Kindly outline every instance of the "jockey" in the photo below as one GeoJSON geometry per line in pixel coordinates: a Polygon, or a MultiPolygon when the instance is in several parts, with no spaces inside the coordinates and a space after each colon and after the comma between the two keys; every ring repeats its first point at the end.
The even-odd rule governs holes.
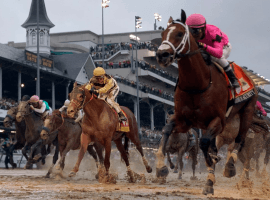
{"type": "Polygon", "coordinates": [[[111,106],[115,109],[118,114],[120,122],[121,121],[127,121],[127,119],[123,113],[119,105],[119,104],[114,101],[119,91],[119,87],[117,84],[116,80],[111,77],[112,76],[107,75],[104,69],[100,67],[96,67],[98,68],[94,69],[93,74],[94,75],[90,80],[86,87],[86,89],[90,90],[92,92],[97,93],[98,97],[99,98],[104,100],[111,106]]]}
{"type": "Polygon", "coordinates": [[[257,100],[255,108],[261,112],[263,116],[267,116],[267,114],[265,110],[263,108],[260,102],[258,101],[257,100]]]}
{"type": "Polygon", "coordinates": [[[203,15],[199,14],[192,14],[187,18],[186,23],[189,27],[193,36],[198,43],[199,41],[199,48],[202,48],[210,54],[212,59],[222,66],[228,77],[233,87],[239,91],[240,93],[239,89],[241,89],[237,79],[234,73],[227,60],[230,54],[232,48],[228,38],[226,34],[222,32],[219,28],[213,25],[206,24],[206,20],[203,15]]]}
{"type": "MultiPolygon", "coordinates": [[[[70,102],[68,99],[66,99],[63,106],[58,110],[62,113],[64,111],[66,111],[68,106],[69,106],[70,102]]],[[[79,122],[83,117],[84,116],[82,110],[83,109],[79,110],[78,110],[77,114],[77,118],[75,119],[75,123],[79,122]]]]}
{"type": "Polygon", "coordinates": [[[29,101],[31,109],[38,113],[41,113],[42,115],[42,117],[46,117],[48,114],[52,114],[52,110],[49,106],[49,105],[46,101],[42,100],[41,101],[37,95],[33,95],[30,99],[29,101]]]}

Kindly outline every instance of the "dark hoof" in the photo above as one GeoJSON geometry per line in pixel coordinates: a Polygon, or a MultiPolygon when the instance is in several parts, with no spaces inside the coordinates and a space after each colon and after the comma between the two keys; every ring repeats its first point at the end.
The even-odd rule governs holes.
{"type": "Polygon", "coordinates": [[[224,174],[225,177],[230,178],[236,175],[236,170],[234,164],[233,158],[231,157],[227,163],[225,167],[224,174]]]}
{"type": "Polygon", "coordinates": [[[12,169],[17,168],[17,164],[15,163],[12,164],[12,169]]]}
{"type": "Polygon", "coordinates": [[[171,167],[169,168],[174,169],[175,167],[175,165],[173,164],[169,166],[171,167]]]}
{"type": "Polygon", "coordinates": [[[180,180],[182,180],[182,175],[179,175],[178,178],[180,180]]]}
{"type": "Polygon", "coordinates": [[[149,166],[147,166],[146,169],[148,173],[152,173],[152,168],[149,166]]]}
{"type": "Polygon", "coordinates": [[[50,178],[50,174],[46,174],[45,178],[50,178]]]}
{"type": "Polygon", "coordinates": [[[163,166],[163,167],[159,169],[158,167],[156,170],[156,175],[159,179],[159,177],[164,177],[168,176],[169,172],[168,168],[166,167],[168,166],[163,166]]]}
{"type": "Polygon", "coordinates": [[[99,178],[99,176],[98,172],[95,176],[95,177],[98,181],[99,178]]]}
{"type": "Polygon", "coordinates": [[[172,172],[174,173],[178,173],[178,170],[177,169],[172,172]]]}
{"type": "Polygon", "coordinates": [[[214,195],[214,191],[213,186],[205,186],[202,193],[205,195],[210,194],[214,195]]]}

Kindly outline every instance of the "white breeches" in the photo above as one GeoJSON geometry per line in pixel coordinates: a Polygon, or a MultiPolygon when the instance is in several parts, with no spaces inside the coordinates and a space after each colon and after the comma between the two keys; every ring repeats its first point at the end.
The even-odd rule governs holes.
{"type": "Polygon", "coordinates": [[[221,58],[218,58],[211,56],[211,59],[221,65],[223,68],[227,66],[230,63],[227,60],[228,56],[229,57],[232,47],[230,43],[227,44],[227,45],[223,47],[223,54],[221,58]]]}
{"type": "Polygon", "coordinates": [[[115,98],[116,98],[119,92],[119,86],[118,86],[109,93],[107,94],[101,94],[100,93],[99,98],[104,100],[117,111],[117,113],[121,112],[121,109],[118,103],[115,102],[115,98]]]}

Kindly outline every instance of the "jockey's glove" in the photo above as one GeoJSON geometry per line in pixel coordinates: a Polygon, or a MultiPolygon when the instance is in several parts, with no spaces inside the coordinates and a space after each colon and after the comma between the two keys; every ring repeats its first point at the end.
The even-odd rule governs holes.
{"type": "Polygon", "coordinates": [[[92,93],[96,95],[97,97],[99,92],[97,91],[99,90],[95,90],[93,86],[90,91],[92,93]]]}
{"type": "Polygon", "coordinates": [[[206,49],[206,44],[199,42],[198,47],[204,49],[206,49]]]}
{"type": "Polygon", "coordinates": [[[33,111],[34,109],[33,105],[30,105],[30,107],[33,111]]]}

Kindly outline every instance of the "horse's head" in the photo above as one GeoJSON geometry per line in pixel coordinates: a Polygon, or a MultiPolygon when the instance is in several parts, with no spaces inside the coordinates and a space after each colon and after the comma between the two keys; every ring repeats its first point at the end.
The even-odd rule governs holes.
{"type": "Polygon", "coordinates": [[[6,127],[10,127],[15,120],[17,112],[17,107],[12,107],[14,108],[9,109],[5,118],[3,122],[4,126],[6,127]]]}
{"type": "Polygon", "coordinates": [[[61,119],[61,112],[58,110],[54,110],[52,114],[52,115],[47,116],[44,122],[44,124],[42,128],[41,133],[40,132],[41,139],[46,140],[47,140],[48,137],[50,132],[55,128],[54,125],[55,119],[56,117],[60,117],[61,119]]]}
{"type": "Polygon", "coordinates": [[[83,104],[85,99],[85,89],[84,85],[82,86],[78,86],[76,81],[73,86],[73,89],[69,95],[70,103],[67,109],[67,113],[68,117],[73,118],[75,118],[74,117],[78,110],[83,108],[83,104]]]}
{"type": "Polygon", "coordinates": [[[16,118],[17,122],[21,122],[24,118],[24,116],[31,114],[31,110],[30,106],[29,101],[21,101],[18,106],[18,110],[16,116],[16,118]]]}
{"type": "Polygon", "coordinates": [[[181,20],[174,20],[171,16],[168,22],[168,26],[167,29],[162,32],[162,43],[158,49],[157,53],[156,54],[157,62],[158,62],[160,66],[166,67],[170,66],[175,59],[178,59],[185,56],[186,55],[190,52],[190,38],[189,29],[187,25],[185,24],[186,20],[186,16],[185,12],[181,9],[181,20]]]}

